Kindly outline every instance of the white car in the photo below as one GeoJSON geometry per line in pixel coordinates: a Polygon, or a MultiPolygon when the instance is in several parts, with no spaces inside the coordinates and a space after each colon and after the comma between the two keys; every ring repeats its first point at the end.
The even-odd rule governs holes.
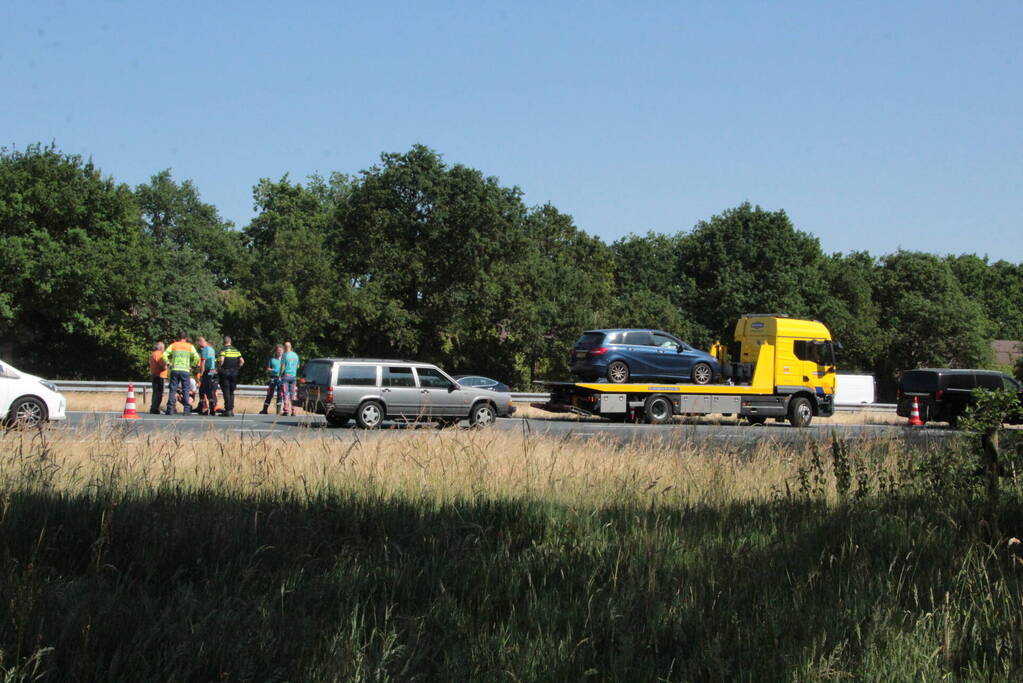
{"type": "Polygon", "coordinates": [[[20,371],[0,360],[0,421],[9,426],[35,426],[48,420],[65,420],[66,400],[53,383],[38,377],[20,371]]]}

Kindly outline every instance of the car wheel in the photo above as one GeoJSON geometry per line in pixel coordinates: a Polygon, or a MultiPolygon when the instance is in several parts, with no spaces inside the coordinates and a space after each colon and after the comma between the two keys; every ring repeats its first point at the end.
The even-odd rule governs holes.
{"type": "Polygon", "coordinates": [[[646,421],[650,424],[662,424],[671,420],[673,416],[673,408],[670,399],[661,395],[656,395],[648,398],[644,405],[644,414],[646,421]]]}
{"type": "Polygon", "coordinates": [[[481,403],[472,408],[469,418],[470,426],[481,428],[492,426],[496,419],[496,412],[493,406],[488,403],[481,403]]]}
{"type": "Polygon", "coordinates": [[[713,370],[709,364],[701,362],[694,365],[691,373],[692,381],[698,385],[705,385],[710,383],[713,378],[713,370]]]}
{"type": "Polygon", "coordinates": [[[606,373],[608,381],[612,383],[620,384],[628,382],[630,375],[630,371],[628,366],[624,361],[616,360],[609,364],[606,373]]]}
{"type": "Polygon", "coordinates": [[[813,411],[809,400],[803,397],[797,397],[791,401],[789,408],[789,420],[792,426],[801,428],[809,426],[813,417],[813,411]]]}
{"type": "Polygon", "coordinates": [[[360,405],[356,415],[356,421],[359,427],[366,429],[373,429],[378,428],[383,421],[384,417],[384,411],[380,402],[369,400],[360,405]]]}
{"type": "Polygon", "coordinates": [[[13,403],[9,411],[8,422],[12,427],[32,428],[47,420],[47,410],[44,402],[37,398],[33,397],[25,397],[17,400],[13,403]]]}
{"type": "Polygon", "coordinates": [[[334,427],[344,427],[350,422],[350,418],[341,416],[331,412],[324,415],[329,426],[334,427]]]}

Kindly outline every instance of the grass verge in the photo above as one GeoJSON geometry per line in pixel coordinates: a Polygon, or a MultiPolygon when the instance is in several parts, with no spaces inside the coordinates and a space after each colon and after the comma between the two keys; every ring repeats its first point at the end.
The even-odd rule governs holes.
{"type": "Polygon", "coordinates": [[[894,440],[830,445],[705,447],[670,437],[656,444],[612,446],[493,432],[418,432],[387,439],[258,439],[218,436],[192,443],[171,435],[118,439],[105,430],[90,434],[12,432],[0,437],[0,544],[4,558],[0,587],[0,666],[7,680],[449,680],[630,680],[1013,679],[1023,664],[1022,566],[1010,537],[1023,533],[1019,482],[1010,475],[997,507],[988,507],[972,477],[973,457],[964,444],[922,450],[894,440]]]}

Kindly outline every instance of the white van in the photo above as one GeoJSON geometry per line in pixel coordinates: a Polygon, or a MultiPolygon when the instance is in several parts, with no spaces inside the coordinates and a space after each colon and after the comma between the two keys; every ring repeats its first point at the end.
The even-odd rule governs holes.
{"type": "Polygon", "coordinates": [[[854,405],[871,404],[875,402],[875,380],[873,375],[839,374],[836,377],[835,397],[834,401],[835,405],[854,405]]]}

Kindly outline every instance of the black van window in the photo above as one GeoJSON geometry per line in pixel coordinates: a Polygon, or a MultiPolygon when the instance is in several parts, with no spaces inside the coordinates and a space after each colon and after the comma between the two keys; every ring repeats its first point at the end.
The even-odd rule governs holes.
{"type": "Polygon", "coordinates": [[[975,376],[971,374],[957,374],[948,375],[948,388],[950,389],[970,391],[975,387],[975,376]]]}
{"type": "Polygon", "coordinates": [[[412,369],[411,367],[385,367],[383,386],[392,387],[415,387],[415,381],[412,369]]]}
{"type": "Polygon", "coordinates": [[[1002,380],[1001,375],[989,374],[980,374],[976,376],[977,386],[978,387],[991,390],[1002,389],[1002,380]]]}
{"type": "Polygon", "coordinates": [[[907,371],[902,374],[901,383],[901,388],[903,392],[910,392],[919,393],[936,391],[938,387],[938,377],[937,373],[929,371],[907,371]]]}
{"type": "Polygon", "coordinates": [[[338,385],[372,386],[376,386],[377,380],[376,378],[377,370],[376,366],[371,365],[367,366],[363,365],[343,365],[339,367],[338,376],[338,385]]]}

